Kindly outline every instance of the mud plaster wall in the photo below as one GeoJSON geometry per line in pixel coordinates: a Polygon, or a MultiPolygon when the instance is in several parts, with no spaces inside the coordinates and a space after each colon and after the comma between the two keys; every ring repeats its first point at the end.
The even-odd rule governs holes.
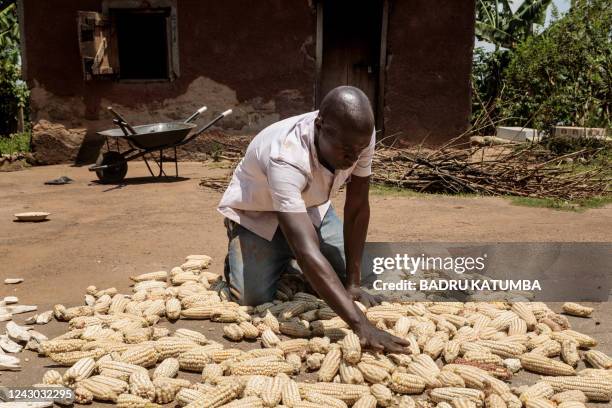
{"type": "Polygon", "coordinates": [[[397,135],[402,144],[419,143],[423,140],[432,145],[440,144],[464,132],[468,125],[470,113],[470,77],[474,35],[474,1],[432,0],[415,0],[407,1],[391,1],[387,41],[388,56],[385,101],[385,135],[397,135]]]}
{"type": "MultiPolygon", "coordinates": [[[[26,78],[31,89],[32,118],[35,125],[35,149],[37,130],[43,142],[54,135],[47,134],[58,125],[73,135],[66,143],[53,144],[53,150],[59,150],[51,162],[58,162],[64,156],[81,161],[94,161],[101,144],[94,131],[112,127],[111,118],[105,108],[112,105],[130,121],[137,124],[184,119],[202,105],[207,105],[209,109],[199,122],[203,123],[225,109],[234,108],[234,114],[225,120],[218,130],[223,134],[252,136],[265,126],[282,118],[313,109],[314,77],[314,39],[316,15],[306,0],[292,0],[289,8],[286,0],[260,0],[255,8],[240,0],[227,0],[222,3],[196,0],[179,0],[177,9],[179,52],[181,77],[172,82],[152,83],[125,83],[113,81],[83,81],[77,38],[76,16],[78,10],[101,11],[101,0],[64,0],[57,2],[42,0],[23,0],[26,56],[27,63],[26,78]]],[[[197,142],[186,146],[182,158],[196,158],[198,152],[207,147],[197,142]]]]}

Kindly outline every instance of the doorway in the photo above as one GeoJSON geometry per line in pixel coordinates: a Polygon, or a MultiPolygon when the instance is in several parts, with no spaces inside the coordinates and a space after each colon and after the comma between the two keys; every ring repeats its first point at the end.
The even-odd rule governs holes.
{"type": "Polygon", "coordinates": [[[382,128],[382,92],[384,80],[384,70],[379,69],[386,64],[386,36],[387,0],[320,0],[317,4],[317,69],[316,102],[317,109],[325,95],[333,88],[342,85],[349,85],[357,87],[364,91],[369,98],[376,117],[377,129],[382,128]]]}

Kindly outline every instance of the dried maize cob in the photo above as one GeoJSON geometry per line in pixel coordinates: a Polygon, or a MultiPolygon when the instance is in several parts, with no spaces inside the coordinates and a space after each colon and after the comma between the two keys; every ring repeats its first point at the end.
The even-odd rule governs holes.
{"type": "Polygon", "coordinates": [[[135,347],[129,349],[123,352],[120,357],[120,361],[141,366],[147,368],[154,366],[158,362],[159,355],[154,346],[145,344],[146,345],[139,345],[135,347]]]}
{"type": "Polygon", "coordinates": [[[589,400],[582,391],[578,390],[570,390],[568,391],[564,391],[553,395],[550,399],[558,404],[565,402],[573,401],[585,403],[589,400]]]}
{"type": "Polygon", "coordinates": [[[584,358],[591,366],[595,368],[608,369],[612,368],[612,357],[611,357],[600,351],[596,350],[589,350],[584,353],[584,358]]]}
{"type": "Polygon", "coordinates": [[[500,396],[496,394],[489,394],[485,399],[484,406],[487,408],[507,408],[507,404],[506,403],[501,396],[500,396]]]}
{"type": "Polygon", "coordinates": [[[357,364],[361,359],[361,346],[359,337],[355,334],[351,332],[346,335],[339,343],[341,347],[342,353],[342,357],[347,363],[352,364],[357,364]]]}
{"type": "Polygon", "coordinates": [[[81,350],[82,346],[88,342],[86,340],[78,339],[67,339],[63,340],[53,340],[43,341],[40,345],[40,350],[41,354],[47,355],[51,353],[62,353],[81,350]]]}
{"type": "Polygon", "coordinates": [[[478,406],[481,406],[484,400],[485,396],[484,392],[474,389],[469,388],[447,387],[437,388],[431,390],[429,394],[430,399],[435,402],[450,402],[456,399],[461,398],[466,398],[473,402],[478,406]]]}
{"type": "Polygon", "coordinates": [[[175,397],[175,401],[178,406],[182,407],[187,405],[194,401],[202,399],[205,397],[206,393],[195,389],[189,388],[183,388],[179,390],[175,397]]]}
{"type": "Polygon", "coordinates": [[[299,374],[301,370],[301,364],[302,360],[301,356],[297,353],[288,353],[285,357],[286,361],[290,364],[291,364],[294,369],[292,374],[299,374]]]}
{"type": "Polygon", "coordinates": [[[81,359],[90,357],[94,359],[100,358],[102,355],[106,354],[106,351],[100,348],[87,351],[72,351],[61,353],[50,353],[48,356],[51,360],[60,365],[67,366],[71,366],[81,359]]]}
{"type": "Polygon", "coordinates": [[[476,345],[484,347],[490,350],[494,354],[496,354],[503,358],[510,358],[518,356],[526,352],[526,346],[519,343],[499,341],[485,340],[480,340],[475,342],[476,345]]]}
{"type": "Polygon", "coordinates": [[[272,329],[268,328],[261,333],[261,339],[263,347],[269,348],[273,348],[277,346],[281,341],[272,329]]]}
{"type": "Polygon", "coordinates": [[[348,384],[363,384],[365,380],[362,373],[356,366],[347,364],[345,361],[341,361],[339,368],[339,373],[341,382],[348,384]]]}
{"type": "Polygon", "coordinates": [[[208,363],[212,362],[211,349],[206,346],[197,346],[179,354],[178,358],[180,369],[191,371],[201,371],[204,367],[208,363]]]}
{"type": "Polygon", "coordinates": [[[306,359],[306,366],[309,371],[314,371],[319,369],[325,356],[324,354],[318,353],[315,353],[308,355],[306,359]]]}
{"type": "Polygon", "coordinates": [[[305,353],[307,349],[308,343],[308,339],[292,339],[288,340],[282,341],[276,346],[286,354],[291,353],[305,353]]]}
{"type": "Polygon", "coordinates": [[[406,395],[401,395],[397,400],[397,408],[413,408],[417,407],[415,402],[410,396],[406,395]]]}
{"type": "Polygon", "coordinates": [[[330,343],[330,339],[326,337],[314,337],[309,340],[308,345],[308,350],[313,353],[318,353],[325,354],[329,351],[330,343]]]}
{"type": "MultiPolygon", "coordinates": [[[[354,408],[376,408],[377,404],[377,399],[372,395],[365,395],[358,400],[351,406],[354,408]]],[[[390,406],[388,405],[380,405],[384,407],[390,406]]]]}
{"type": "Polygon", "coordinates": [[[153,379],[158,378],[170,378],[175,377],[178,373],[180,366],[178,359],[170,357],[163,360],[155,369],[152,375],[153,379]]]}
{"type": "Polygon", "coordinates": [[[87,378],[91,382],[101,384],[109,387],[112,391],[118,395],[127,392],[129,388],[128,382],[121,379],[111,377],[103,375],[97,375],[87,378]]]}
{"type": "Polygon", "coordinates": [[[93,393],[87,389],[82,387],[77,386],[75,390],[75,402],[78,404],[90,404],[93,400],[93,393]]]}
{"type": "Polygon", "coordinates": [[[336,383],[316,382],[318,383],[298,383],[301,395],[305,396],[307,392],[312,392],[333,397],[341,400],[348,404],[352,404],[364,395],[369,395],[369,387],[364,385],[360,385],[336,383]]]}
{"type": "Polygon", "coordinates": [[[548,383],[540,381],[533,385],[529,386],[523,391],[520,393],[519,398],[523,403],[530,399],[537,398],[547,398],[551,397],[554,393],[553,389],[548,383]]]}
{"type": "Polygon", "coordinates": [[[558,356],[561,352],[562,347],[560,343],[554,340],[548,340],[543,343],[532,350],[531,349],[531,353],[545,355],[543,356],[551,357],[558,356]]]}
{"type": "Polygon", "coordinates": [[[418,394],[422,393],[425,388],[426,384],[425,380],[421,377],[417,375],[397,372],[394,372],[391,377],[391,381],[389,384],[389,388],[395,392],[402,394],[418,394]]]}
{"type": "Polygon", "coordinates": [[[208,393],[201,399],[196,400],[187,405],[188,408],[213,408],[221,406],[237,398],[243,390],[244,386],[242,383],[233,382],[228,384],[220,385],[208,393]]]}
{"type": "Polygon", "coordinates": [[[276,376],[266,383],[266,386],[262,389],[260,397],[262,402],[265,407],[276,407],[280,403],[281,399],[281,395],[283,387],[285,380],[280,376],[276,376]]]}
{"type": "Polygon", "coordinates": [[[84,379],[90,376],[93,372],[96,366],[95,360],[91,357],[87,357],[79,360],[63,374],[63,384],[69,387],[73,387],[75,383],[84,379]]]}
{"type": "Polygon", "coordinates": [[[375,400],[375,407],[377,402],[379,406],[386,407],[392,405],[393,401],[393,395],[390,389],[385,386],[386,385],[380,384],[374,384],[370,387],[370,391],[375,400]]]}
{"type": "Polygon", "coordinates": [[[569,302],[565,302],[562,307],[564,313],[567,314],[580,317],[590,317],[594,309],[590,307],[584,306],[577,303],[569,302]]]}
{"type": "Polygon", "coordinates": [[[52,385],[57,384],[62,385],[63,383],[62,375],[57,371],[55,370],[47,370],[44,374],[42,378],[42,383],[45,384],[52,385]]]}
{"type": "Polygon", "coordinates": [[[554,340],[561,342],[565,339],[572,339],[576,341],[580,347],[588,348],[597,346],[598,342],[593,338],[585,334],[572,330],[567,330],[559,331],[550,333],[550,337],[554,340]]]}
{"type": "Polygon", "coordinates": [[[305,400],[317,404],[321,406],[332,408],[347,408],[347,404],[343,401],[337,398],[328,395],[320,394],[316,392],[311,391],[307,391],[304,396],[305,400]]]}
{"type": "Polygon", "coordinates": [[[476,404],[471,400],[467,398],[456,398],[451,401],[452,407],[457,408],[476,408],[476,404]]]}
{"type": "Polygon", "coordinates": [[[537,397],[535,398],[531,398],[526,401],[525,402],[525,408],[555,408],[556,406],[553,402],[545,398],[541,397],[537,397]]]}
{"type": "Polygon", "coordinates": [[[589,399],[589,401],[602,401],[607,402],[612,399],[612,381],[607,379],[594,376],[578,376],[574,377],[556,376],[541,377],[543,381],[551,385],[553,389],[557,392],[572,390],[581,390],[589,399]]]}
{"type": "Polygon", "coordinates": [[[155,398],[155,387],[153,383],[149,377],[148,373],[142,372],[135,372],[130,375],[129,380],[130,394],[136,395],[140,397],[145,398],[152,402],[155,398]]]}
{"type": "Polygon", "coordinates": [[[388,372],[384,369],[377,365],[371,364],[365,362],[361,362],[356,365],[363,375],[363,378],[367,381],[372,384],[385,384],[389,382],[390,377],[388,372]]]}
{"type": "Polygon", "coordinates": [[[446,362],[447,363],[451,363],[459,356],[461,343],[455,340],[450,340],[445,344],[443,352],[443,357],[446,362]]]}
{"type": "Polygon", "coordinates": [[[321,382],[330,382],[334,377],[337,373],[339,368],[342,356],[341,348],[337,347],[334,347],[329,350],[322,363],[318,373],[318,380],[321,382]]]}
{"type": "Polygon", "coordinates": [[[255,339],[259,337],[259,330],[250,322],[244,321],[239,324],[240,329],[242,330],[244,334],[244,338],[249,339],[255,339]]]}
{"type": "Polygon", "coordinates": [[[586,408],[586,405],[585,407],[584,403],[577,401],[565,401],[567,402],[563,402],[556,406],[559,408],[586,408]]]}
{"type": "Polygon", "coordinates": [[[165,303],[165,311],[166,317],[170,320],[176,320],[180,318],[181,310],[182,308],[180,300],[174,297],[170,297],[172,298],[167,299],[165,303]]]}
{"type": "Polygon", "coordinates": [[[564,339],[561,344],[561,356],[564,362],[573,367],[577,367],[576,366],[580,360],[580,357],[577,350],[578,344],[577,342],[571,339],[564,339]]]}
{"type": "Polygon", "coordinates": [[[204,365],[202,372],[202,381],[207,382],[213,382],[217,378],[223,376],[224,370],[221,365],[214,363],[204,365]]]}
{"type": "Polygon", "coordinates": [[[310,338],[312,334],[309,322],[304,320],[293,319],[288,321],[281,321],[279,324],[279,329],[281,333],[291,337],[310,338]]]}
{"type": "Polygon", "coordinates": [[[462,377],[450,371],[445,371],[443,370],[437,375],[436,380],[442,387],[454,387],[465,388],[465,382],[462,377]]]}
{"type": "Polygon", "coordinates": [[[230,371],[232,375],[258,375],[275,376],[280,373],[290,374],[293,370],[293,367],[288,363],[284,361],[263,361],[259,362],[251,360],[240,362],[230,366],[230,371]]]}
{"type": "Polygon", "coordinates": [[[445,342],[440,338],[436,336],[432,336],[429,340],[425,345],[422,352],[432,357],[434,360],[438,358],[443,351],[445,346],[445,342]]]}
{"type": "Polygon", "coordinates": [[[117,408],[154,408],[161,407],[157,404],[155,404],[148,400],[135,395],[129,394],[120,394],[117,398],[117,408]]]}
{"type": "Polygon", "coordinates": [[[234,324],[227,325],[223,327],[224,338],[225,337],[229,339],[229,340],[236,341],[241,341],[244,337],[244,333],[243,331],[237,324],[233,323],[234,324]]]}
{"type": "Polygon", "coordinates": [[[235,400],[218,408],[262,408],[264,407],[263,403],[261,399],[257,397],[251,396],[252,397],[247,397],[235,400]]]}
{"type": "Polygon", "coordinates": [[[540,374],[557,376],[564,375],[575,375],[575,369],[571,366],[562,362],[548,358],[542,355],[531,353],[527,353],[520,356],[521,364],[524,369],[540,374]]]}
{"type": "Polygon", "coordinates": [[[89,391],[92,395],[94,400],[103,401],[108,401],[117,402],[117,395],[109,386],[93,381],[90,379],[86,379],[77,383],[77,389],[81,388],[89,391]]]}

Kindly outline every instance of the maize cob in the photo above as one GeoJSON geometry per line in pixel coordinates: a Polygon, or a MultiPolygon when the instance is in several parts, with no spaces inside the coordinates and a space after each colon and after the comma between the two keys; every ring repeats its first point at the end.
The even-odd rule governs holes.
{"type": "Polygon", "coordinates": [[[86,340],[78,339],[68,339],[64,340],[53,340],[43,341],[40,345],[40,350],[41,354],[47,355],[51,353],[61,353],[81,350],[82,346],[88,342],[86,340]]]}
{"type": "Polygon", "coordinates": [[[507,408],[507,404],[506,403],[501,396],[500,396],[496,394],[490,394],[485,398],[485,402],[484,404],[486,408],[507,408]]]}
{"type": "Polygon", "coordinates": [[[230,340],[235,341],[241,341],[244,337],[244,333],[243,331],[237,324],[233,323],[234,324],[227,325],[223,327],[223,330],[224,336],[230,340]]]}
{"type": "Polygon", "coordinates": [[[62,376],[58,371],[54,370],[47,370],[44,374],[42,378],[42,382],[43,384],[54,385],[56,384],[63,385],[63,381],[62,376]]]}
{"type": "Polygon", "coordinates": [[[347,408],[347,404],[343,401],[337,398],[328,395],[320,394],[316,392],[311,391],[307,391],[304,396],[305,400],[325,407],[332,408],[347,408]]]}
{"type": "Polygon", "coordinates": [[[494,354],[496,354],[503,358],[510,358],[518,356],[526,352],[526,348],[524,345],[519,343],[499,341],[484,340],[480,340],[475,342],[476,345],[481,346],[487,348],[494,354]]]}
{"type": "Polygon", "coordinates": [[[175,401],[178,406],[182,407],[187,405],[194,401],[202,399],[205,397],[206,393],[201,391],[189,388],[183,388],[179,390],[175,397],[175,401]]]}
{"type": "Polygon", "coordinates": [[[363,362],[359,362],[357,366],[363,375],[363,378],[367,381],[373,384],[385,384],[389,382],[390,377],[388,372],[384,369],[376,365],[363,362]]]}
{"type": "Polygon", "coordinates": [[[197,346],[182,353],[178,356],[179,365],[180,369],[191,371],[201,371],[204,367],[204,366],[212,361],[211,354],[211,349],[206,346],[197,346]]]}
{"type": "Polygon", "coordinates": [[[171,297],[165,301],[165,311],[166,317],[170,320],[176,320],[180,318],[181,308],[182,310],[181,303],[176,297],[171,297]]]}
{"type": "Polygon", "coordinates": [[[305,396],[307,392],[312,392],[333,397],[341,400],[348,404],[352,404],[364,395],[369,394],[369,388],[364,385],[360,385],[336,383],[316,382],[318,383],[298,383],[301,395],[305,396]]]}
{"type": "Polygon", "coordinates": [[[421,377],[413,374],[401,373],[396,371],[392,374],[390,383],[389,384],[389,388],[395,392],[402,394],[418,394],[422,393],[425,388],[426,384],[425,380],[421,377]]]}
{"type": "Polygon", "coordinates": [[[281,399],[281,395],[283,387],[285,380],[280,376],[276,376],[266,383],[266,386],[262,389],[260,397],[262,402],[265,407],[276,407],[280,403],[281,399]]]}
{"type": "Polygon", "coordinates": [[[244,398],[238,399],[231,402],[218,408],[263,408],[264,406],[261,399],[257,397],[246,397],[244,398]]]}
{"type": "Polygon", "coordinates": [[[553,402],[545,398],[539,397],[535,397],[537,398],[532,398],[525,401],[525,408],[555,408],[556,406],[553,402]]]}
{"type": "Polygon", "coordinates": [[[437,336],[432,336],[429,340],[425,345],[422,352],[432,357],[434,360],[438,358],[444,349],[446,343],[442,339],[437,336]]]}
{"type": "Polygon", "coordinates": [[[77,387],[75,390],[75,402],[78,404],[90,404],[93,400],[93,393],[87,389],[82,387],[77,387]]]}
{"type": "Polygon", "coordinates": [[[109,387],[112,391],[118,395],[122,393],[128,392],[129,386],[128,382],[121,379],[110,377],[103,375],[96,375],[88,378],[89,382],[100,384],[109,387]]]}
{"type": "Polygon", "coordinates": [[[240,329],[243,331],[244,337],[244,338],[249,339],[255,339],[259,337],[259,331],[252,323],[245,321],[239,324],[240,329]]]}
{"type": "Polygon", "coordinates": [[[155,398],[155,387],[153,383],[149,377],[148,373],[142,372],[135,372],[130,375],[129,380],[130,394],[136,395],[140,397],[145,398],[152,402],[155,398]]]}
{"type": "Polygon", "coordinates": [[[128,378],[133,372],[142,371],[146,371],[146,369],[140,366],[120,361],[104,361],[97,364],[99,372],[106,370],[121,372],[127,374],[128,378]]]}
{"type": "Polygon", "coordinates": [[[445,344],[443,352],[443,357],[446,363],[450,363],[454,361],[459,355],[460,351],[460,344],[458,341],[454,340],[450,340],[445,344]]]}
{"type": "Polygon", "coordinates": [[[334,377],[337,373],[340,365],[342,354],[341,349],[337,346],[330,349],[322,362],[321,366],[318,373],[318,380],[321,382],[330,382],[334,377]]]}
{"type": "Polygon", "coordinates": [[[452,408],[454,407],[450,404],[446,402],[440,402],[436,404],[436,408],[452,408]]]}
{"type": "Polygon", "coordinates": [[[293,408],[297,403],[301,401],[301,398],[299,388],[297,384],[294,380],[290,379],[283,384],[281,394],[281,398],[282,404],[290,408],[293,408]]]}
{"type": "Polygon", "coordinates": [[[283,321],[279,323],[279,329],[282,334],[293,337],[307,338],[311,337],[312,333],[309,322],[304,320],[293,319],[288,321],[283,321]]]}
{"type": "Polygon", "coordinates": [[[562,330],[564,331],[551,332],[550,335],[551,338],[560,342],[565,339],[572,339],[576,341],[580,347],[588,348],[597,346],[598,342],[593,338],[585,334],[577,332],[573,330],[562,330]]]}
{"type": "Polygon", "coordinates": [[[305,353],[307,349],[308,343],[308,339],[292,339],[288,340],[282,341],[276,346],[286,354],[291,353],[305,353]]]}
{"type": "Polygon", "coordinates": [[[202,381],[207,382],[213,382],[217,378],[223,376],[224,370],[222,366],[213,362],[212,364],[206,364],[202,371],[202,381]]]}
{"type": "Polygon", "coordinates": [[[336,313],[330,308],[326,306],[318,309],[317,318],[320,320],[326,320],[338,317],[336,313]]]}
{"type": "Polygon", "coordinates": [[[374,406],[376,406],[376,403],[382,407],[386,407],[390,406],[393,402],[393,395],[390,389],[385,386],[386,385],[380,384],[374,384],[370,387],[370,391],[375,400],[374,406]]]}
{"type": "Polygon", "coordinates": [[[297,353],[290,353],[285,356],[285,358],[288,363],[292,365],[293,369],[293,374],[299,374],[301,370],[301,364],[302,360],[301,356],[297,353]]]}
{"type": "Polygon", "coordinates": [[[582,391],[578,390],[570,390],[554,394],[550,399],[554,402],[560,404],[564,402],[568,402],[572,401],[585,403],[589,400],[582,391]]]}
{"type": "Polygon", "coordinates": [[[609,402],[612,398],[612,383],[609,379],[592,376],[579,376],[575,377],[553,376],[546,377],[542,377],[542,381],[543,381],[551,385],[554,391],[558,392],[572,390],[579,390],[583,392],[590,401],[600,401],[609,402]]]}
{"type": "Polygon", "coordinates": [[[560,343],[554,340],[548,340],[532,350],[531,349],[531,353],[545,355],[543,356],[551,357],[558,356],[561,352],[562,347],[560,343]]]}
{"type": "Polygon", "coordinates": [[[181,339],[189,340],[199,345],[204,345],[209,343],[209,341],[204,334],[194,330],[184,329],[186,328],[180,328],[175,331],[174,336],[181,339]]]}
{"type": "Polygon", "coordinates": [[[141,366],[147,368],[154,366],[158,362],[159,355],[154,346],[145,344],[146,345],[140,345],[129,349],[123,352],[120,357],[120,361],[141,366]]]}
{"type": "Polygon", "coordinates": [[[77,383],[77,389],[81,388],[89,391],[92,395],[94,400],[103,401],[108,401],[117,402],[117,395],[109,386],[93,381],[90,379],[86,379],[77,383]]]}
{"type": "Polygon", "coordinates": [[[106,354],[106,351],[100,348],[87,351],[73,351],[61,353],[50,353],[48,356],[51,360],[60,365],[67,366],[71,366],[81,359],[90,357],[94,359],[100,358],[102,355],[106,354]]]}
{"type": "Polygon", "coordinates": [[[306,366],[309,371],[314,371],[319,369],[325,356],[324,354],[318,353],[309,354],[306,360],[306,366]]]}
{"type": "Polygon", "coordinates": [[[575,375],[575,369],[571,366],[562,362],[548,358],[542,355],[531,353],[527,353],[520,356],[521,364],[524,369],[540,374],[547,375],[575,375]]]}
{"type": "Polygon", "coordinates": [[[296,408],[321,408],[321,405],[319,404],[308,401],[298,401],[300,402],[296,402],[293,407],[296,408]]]}
{"type": "Polygon", "coordinates": [[[308,346],[308,350],[312,353],[318,353],[325,354],[329,351],[330,343],[330,339],[326,337],[314,337],[309,340],[308,346]]]}
{"type": "Polygon", "coordinates": [[[138,275],[134,276],[130,276],[130,279],[135,282],[140,282],[150,280],[158,280],[164,282],[167,280],[168,274],[166,271],[158,271],[154,272],[145,273],[138,275]]]}
{"type": "Polygon", "coordinates": [[[237,398],[243,390],[244,384],[234,382],[228,384],[220,385],[208,393],[201,399],[196,400],[187,405],[188,408],[213,408],[221,406],[237,398]]]}
{"type": "Polygon", "coordinates": [[[397,408],[415,408],[416,404],[414,400],[409,396],[405,395],[401,396],[397,399],[397,408]]]}
{"type": "MultiPolygon", "coordinates": [[[[161,404],[166,404],[171,402],[175,400],[176,395],[183,387],[173,381],[174,379],[167,378],[163,377],[152,380],[155,387],[155,402],[161,404]]],[[[189,385],[188,382],[187,380],[187,385],[189,385]]]]}
{"type": "Polygon", "coordinates": [[[554,394],[553,388],[547,383],[541,381],[533,385],[529,386],[524,390],[520,393],[519,398],[524,404],[528,399],[538,398],[544,398],[546,399],[550,397],[554,394]]]}
{"type": "Polygon", "coordinates": [[[578,344],[577,342],[571,339],[564,339],[561,344],[561,356],[563,360],[566,363],[571,366],[576,367],[576,366],[580,360],[580,357],[577,350],[578,344]]]}
{"type": "Polygon", "coordinates": [[[431,390],[429,394],[430,399],[435,402],[450,402],[456,399],[460,398],[464,398],[468,399],[474,403],[478,406],[482,406],[485,396],[486,395],[482,391],[469,388],[447,387],[437,388],[431,390]]]}
{"type": "Polygon", "coordinates": [[[577,303],[569,302],[565,302],[562,307],[564,313],[567,314],[580,317],[590,317],[594,309],[590,307],[584,306],[577,303]]]}
{"type": "Polygon", "coordinates": [[[341,361],[339,368],[339,373],[341,382],[348,384],[364,384],[364,377],[361,371],[355,366],[347,364],[345,361],[341,361]]]}
{"type": "Polygon", "coordinates": [[[359,337],[355,333],[349,333],[339,342],[341,347],[342,353],[342,357],[347,363],[352,364],[357,364],[361,359],[361,346],[359,337]]]}
{"type": "Polygon", "coordinates": [[[597,368],[604,369],[608,369],[612,368],[612,357],[611,357],[600,351],[596,350],[589,350],[584,353],[584,358],[592,367],[597,368]]]}
{"type": "Polygon", "coordinates": [[[475,351],[470,351],[465,353],[463,357],[465,360],[472,361],[480,363],[489,364],[493,364],[502,365],[502,358],[489,352],[475,351]]]}
{"type": "Polygon", "coordinates": [[[456,398],[451,401],[452,407],[457,408],[476,408],[476,404],[471,400],[467,398],[456,398]]]}
{"type": "Polygon", "coordinates": [[[153,379],[158,378],[170,378],[175,377],[178,373],[180,365],[178,359],[170,357],[163,360],[155,369],[152,375],[153,379]]]}
{"type": "Polygon", "coordinates": [[[506,404],[507,408],[522,408],[523,404],[517,396],[512,393],[513,392],[508,391],[503,393],[498,394],[506,404]]]}
{"type": "Polygon", "coordinates": [[[559,408],[586,408],[586,405],[585,407],[584,403],[577,401],[567,401],[562,403],[556,406],[559,408]]]}
{"type": "Polygon", "coordinates": [[[533,328],[537,324],[537,320],[530,307],[528,303],[523,303],[517,302],[512,305],[511,310],[523,320],[524,320],[529,328],[533,328]]]}
{"type": "Polygon", "coordinates": [[[266,328],[261,334],[261,339],[263,347],[269,348],[273,348],[277,346],[280,342],[281,341],[271,328],[266,328]]]}
{"type": "Polygon", "coordinates": [[[402,337],[406,336],[408,333],[412,324],[412,320],[409,318],[405,316],[401,316],[395,323],[393,330],[397,336],[402,337]]]}
{"type": "Polygon", "coordinates": [[[96,366],[95,360],[91,357],[87,357],[79,360],[63,374],[63,379],[62,383],[68,387],[73,387],[75,383],[84,379],[90,376],[93,372],[96,366]]]}
{"type": "Polygon", "coordinates": [[[117,408],[154,408],[161,407],[157,404],[155,404],[148,400],[135,395],[129,394],[120,394],[117,398],[117,408]]]}
{"type": "Polygon", "coordinates": [[[123,336],[126,343],[131,344],[136,344],[144,342],[150,340],[152,336],[153,332],[152,328],[136,328],[138,329],[133,329],[125,331],[123,336]]]}
{"type": "Polygon", "coordinates": [[[465,382],[462,377],[450,371],[445,371],[443,370],[437,375],[436,380],[442,387],[452,387],[465,388],[465,382]]]}
{"type": "Polygon", "coordinates": [[[508,335],[513,336],[511,335],[515,335],[526,334],[528,330],[527,325],[527,324],[524,320],[517,316],[515,316],[511,321],[509,326],[508,329],[508,335]]]}
{"type": "Polygon", "coordinates": [[[288,363],[284,361],[263,361],[259,362],[250,360],[233,364],[230,368],[231,375],[258,375],[275,376],[280,373],[290,374],[293,370],[293,367],[288,363]]]}
{"type": "MultiPolygon", "coordinates": [[[[377,400],[374,396],[370,395],[365,395],[358,400],[351,406],[354,408],[376,408],[377,404],[377,400]]],[[[382,405],[381,403],[381,406],[386,407],[390,405],[382,405]]]]}

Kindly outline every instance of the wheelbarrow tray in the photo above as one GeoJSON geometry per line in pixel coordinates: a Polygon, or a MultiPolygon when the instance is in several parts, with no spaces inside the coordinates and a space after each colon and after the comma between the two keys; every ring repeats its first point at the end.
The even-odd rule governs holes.
{"type": "Polygon", "coordinates": [[[138,133],[133,135],[127,135],[120,129],[111,129],[98,132],[100,136],[115,138],[124,138],[137,148],[144,150],[153,150],[162,148],[175,146],[184,140],[188,135],[197,125],[193,123],[175,122],[159,123],[147,125],[135,126],[134,130],[138,133]]]}

